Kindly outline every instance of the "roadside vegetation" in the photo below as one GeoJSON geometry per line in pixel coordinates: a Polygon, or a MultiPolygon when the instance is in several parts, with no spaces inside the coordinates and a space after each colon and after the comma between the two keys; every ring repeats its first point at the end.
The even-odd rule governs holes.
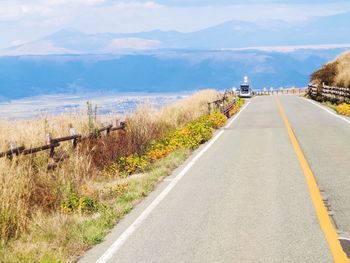
{"type": "MultiPolygon", "coordinates": [[[[339,87],[350,88],[350,52],[345,52],[339,56],[333,61],[326,64],[320,69],[314,72],[311,76],[311,81],[315,84],[319,86],[323,84],[330,86],[335,86],[339,87]]],[[[350,104],[346,103],[336,104],[334,102],[324,101],[324,104],[334,110],[339,114],[347,116],[350,116],[350,104]]]]}
{"type": "MultiPolygon", "coordinates": [[[[31,156],[19,156],[12,159],[0,158],[0,262],[74,262],[91,246],[102,241],[107,232],[113,226],[155,187],[159,181],[185,160],[194,149],[211,138],[215,129],[222,127],[226,121],[226,117],[218,112],[208,113],[207,102],[217,99],[218,93],[212,90],[205,90],[197,93],[183,100],[158,110],[146,105],[142,106],[135,112],[126,118],[127,128],[112,135],[82,143],[74,151],[69,144],[62,145],[60,150],[69,152],[69,157],[61,163],[56,169],[48,171],[47,166],[50,161],[46,153],[41,153],[31,156]]],[[[6,150],[9,142],[16,142],[17,145],[34,146],[45,142],[45,136],[49,133],[56,137],[67,135],[68,128],[73,124],[78,133],[86,134],[104,122],[112,121],[111,116],[97,117],[90,105],[87,113],[43,118],[25,121],[0,121],[0,151],[6,150]]],[[[232,115],[238,111],[243,101],[240,100],[231,113],[232,115]]]]}
{"type": "Polygon", "coordinates": [[[326,64],[320,69],[314,72],[311,76],[311,80],[314,84],[321,85],[323,84],[331,86],[337,86],[341,87],[350,88],[350,52],[345,52],[339,56],[333,61],[326,64]]]}
{"type": "Polygon", "coordinates": [[[350,116],[350,104],[344,103],[337,105],[336,108],[336,112],[339,114],[347,116],[350,116]]]}
{"type": "Polygon", "coordinates": [[[338,104],[327,101],[323,101],[322,104],[333,110],[337,113],[341,115],[350,116],[350,104],[346,103],[344,103],[338,104]]]}

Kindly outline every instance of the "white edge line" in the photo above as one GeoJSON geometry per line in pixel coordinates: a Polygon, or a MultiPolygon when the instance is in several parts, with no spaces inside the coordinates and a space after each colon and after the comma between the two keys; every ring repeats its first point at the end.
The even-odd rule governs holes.
{"type": "Polygon", "coordinates": [[[309,99],[304,98],[305,100],[314,105],[322,109],[335,117],[336,117],[348,123],[349,124],[350,124],[350,120],[344,117],[337,114],[331,110],[322,105],[321,105],[318,103],[309,99]]]}
{"type": "MultiPolygon", "coordinates": [[[[152,202],[139,216],[117,239],[105,252],[95,263],[105,263],[109,261],[126,241],[138,228],[149,215],[160,203],[167,195],[177,184],[196,162],[215,142],[224,132],[224,130],[220,130],[215,136],[182,170],[156,198],[152,202]]],[[[233,123],[245,109],[250,103],[250,100],[246,104],[224,128],[227,128],[233,124],[233,123]]]]}

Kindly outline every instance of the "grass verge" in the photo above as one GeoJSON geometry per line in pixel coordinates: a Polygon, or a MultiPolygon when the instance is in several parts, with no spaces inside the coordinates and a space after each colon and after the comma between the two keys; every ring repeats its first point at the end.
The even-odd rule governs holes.
{"type": "Polygon", "coordinates": [[[322,104],[327,107],[335,111],[337,114],[346,116],[350,117],[350,104],[344,103],[340,104],[336,104],[329,102],[323,102],[322,104]]]}
{"type": "Polygon", "coordinates": [[[38,262],[42,263],[51,262],[74,262],[85,251],[92,246],[101,242],[109,230],[126,214],[139,202],[153,190],[160,180],[167,176],[177,167],[184,162],[189,155],[191,151],[187,149],[180,149],[153,163],[148,172],[131,176],[127,178],[114,180],[108,179],[90,184],[91,189],[98,189],[101,196],[98,212],[90,215],[68,214],[59,213],[52,215],[47,215],[39,214],[35,215],[26,233],[21,238],[0,247],[0,262],[38,262]]]}

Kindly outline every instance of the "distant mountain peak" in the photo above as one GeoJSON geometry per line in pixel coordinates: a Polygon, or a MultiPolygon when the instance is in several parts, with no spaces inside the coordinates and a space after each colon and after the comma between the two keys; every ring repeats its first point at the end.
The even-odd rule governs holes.
{"type": "MultiPolygon", "coordinates": [[[[315,18],[301,22],[288,22],[276,19],[269,19],[253,21],[230,20],[220,24],[197,31],[184,33],[175,31],[153,30],[144,32],[128,33],[88,33],[82,32],[75,28],[64,28],[39,40],[23,44],[16,47],[17,51],[25,54],[35,47],[33,52],[37,52],[37,47],[45,46],[47,51],[52,50],[55,52],[67,50],[81,54],[89,54],[114,53],[127,48],[131,50],[156,49],[188,49],[211,50],[232,49],[252,47],[274,47],[319,45],[346,44],[350,43],[350,29],[348,25],[350,21],[350,12],[328,16],[315,18]]],[[[14,47],[0,51],[0,54],[6,54],[14,50],[14,47]]]]}
{"type": "Polygon", "coordinates": [[[44,38],[53,37],[60,37],[77,36],[86,35],[86,34],[82,32],[75,28],[70,27],[68,28],[64,28],[60,30],[59,30],[52,34],[44,38]]]}

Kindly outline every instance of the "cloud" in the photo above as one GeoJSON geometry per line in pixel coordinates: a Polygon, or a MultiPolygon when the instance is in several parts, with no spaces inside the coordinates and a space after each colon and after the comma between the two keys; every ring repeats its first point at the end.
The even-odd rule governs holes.
{"type": "Polygon", "coordinates": [[[109,2],[106,0],[48,0],[41,3],[46,4],[50,6],[57,6],[72,5],[89,6],[93,6],[103,4],[109,2]]]}
{"type": "Polygon", "coordinates": [[[59,13],[54,9],[47,5],[43,5],[39,3],[31,4],[27,4],[16,1],[11,2],[7,1],[0,1],[0,21],[16,21],[27,18],[32,19],[39,19],[45,17],[49,17],[59,13]]]}
{"type": "Polygon", "coordinates": [[[28,55],[37,55],[58,54],[63,54],[78,53],[59,47],[55,46],[55,45],[48,41],[44,42],[34,43],[29,44],[25,44],[14,49],[0,51],[0,57],[1,55],[12,56],[16,56],[25,54],[28,55]]]}
{"type": "Polygon", "coordinates": [[[108,47],[109,50],[113,50],[128,49],[142,50],[151,49],[159,47],[161,43],[160,41],[152,40],[137,38],[123,38],[119,39],[114,39],[110,44],[108,47]]]}
{"type": "Polygon", "coordinates": [[[156,9],[164,6],[152,1],[122,1],[100,0],[36,0],[32,1],[14,0],[13,1],[7,0],[0,1],[0,21],[16,21],[24,19],[31,19],[38,20],[49,17],[56,17],[69,14],[72,14],[88,8],[97,8],[107,6],[122,10],[127,10],[156,9]]]}
{"type": "Polygon", "coordinates": [[[114,3],[114,7],[118,7],[123,9],[127,8],[128,9],[156,9],[161,8],[164,6],[155,2],[149,1],[145,2],[119,2],[115,4],[114,3]]]}
{"type": "Polygon", "coordinates": [[[0,30],[2,34],[0,40],[0,48],[8,46],[17,39],[23,39],[34,40],[66,27],[73,27],[85,32],[138,32],[158,29],[163,30],[175,30],[183,32],[189,32],[198,30],[231,20],[255,21],[259,19],[280,19],[288,21],[304,20],[314,16],[322,16],[335,14],[350,10],[350,2],[322,0],[201,0],[0,0],[0,30]]]}
{"type": "Polygon", "coordinates": [[[22,45],[30,41],[26,40],[16,39],[17,40],[13,40],[11,43],[11,46],[17,46],[22,45]]]}
{"type": "MultiPolygon", "coordinates": [[[[245,4],[243,5],[268,4],[316,4],[314,5],[321,4],[328,4],[331,2],[328,0],[158,0],[158,4],[173,6],[207,6],[234,5],[238,5],[245,4]]],[[[336,3],[347,2],[342,0],[333,0],[332,3],[336,3]]]]}

